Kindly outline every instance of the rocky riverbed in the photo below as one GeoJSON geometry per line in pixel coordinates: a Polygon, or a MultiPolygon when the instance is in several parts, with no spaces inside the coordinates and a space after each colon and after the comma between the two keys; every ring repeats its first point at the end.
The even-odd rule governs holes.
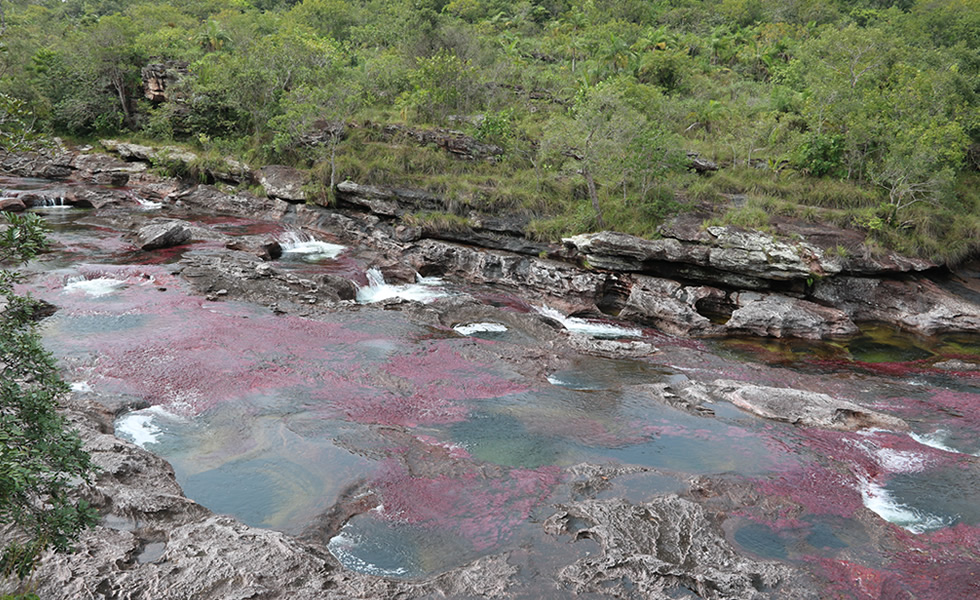
{"type": "MultiPolygon", "coordinates": [[[[113,145],[119,156],[71,151],[42,157],[9,156],[0,161],[8,173],[45,180],[7,180],[7,209],[73,206],[51,212],[55,249],[30,267],[29,290],[60,308],[46,325],[46,338],[76,386],[65,407],[102,472],[81,492],[103,515],[74,554],[48,557],[34,577],[41,598],[419,598],[426,597],[827,598],[974,598],[979,592],[980,516],[970,502],[980,488],[977,347],[980,313],[969,278],[959,281],[926,261],[867,253],[854,233],[786,223],[778,236],[677,220],[654,242],[605,231],[548,246],[522,239],[521,224],[474,214],[468,231],[430,232],[390,220],[420,201],[438,207],[440,199],[416,192],[343,184],[340,209],[298,203],[289,170],[266,170],[264,199],[212,185],[190,185],[148,173],[145,154],[113,145]],[[231,502],[221,487],[243,496],[271,498],[266,505],[231,502]],[[133,431],[163,436],[156,442],[132,436],[133,431]]],[[[247,167],[231,164],[227,178],[243,177],[247,167]]]]}

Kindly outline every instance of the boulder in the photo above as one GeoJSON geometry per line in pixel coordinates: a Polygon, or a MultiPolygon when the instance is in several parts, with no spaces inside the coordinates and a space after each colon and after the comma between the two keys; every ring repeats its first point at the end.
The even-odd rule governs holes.
{"type": "Polygon", "coordinates": [[[251,169],[248,164],[237,160],[231,157],[226,156],[217,163],[206,167],[206,173],[213,179],[237,184],[249,181],[251,177],[251,169]]]}
{"type": "Polygon", "coordinates": [[[300,203],[305,202],[307,197],[304,187],[308,181],[308,174],[294,168],[280,165],[272,165],[260,168],[257,174],[260,183],[265,191],[266,195],[272,198],[277,198],[294,203],[300,203]]]}
{"type": "Polygon", "coordinates": [[[725,325],[727,332],[733,334],[748,334],[766,337],[784,338],[789,337],[812,339],[821,339],[853,335],[859,332],[858,328],[845,312],[804,300],[776,294],[762,294],[751,292],[744,292],[734,295],[738,306],[725,325]]]}
{"type": "Polygon", "coordinates": [[[122,142],[110,139],[104,139],[99,142],[107,151],[116,153],[123,159],[127,161],[140,161],[149,162],[154,154],[154,149],[148,146],[122,142]]]}
{"type": "Polygon", "coordinates": [[[352,281],[344,277],[333,274],[328,273],[320,275],[317,279],[317,283],[322,291],[331,290],[338,300],[351,301],[355,299],[358,289],[357,285],[352,281]]]}
{"type": "Polygon", "coordinates": [[[0,198],[0,212],[22,212],[27,208],[23,201],[15,197],[6,197],[4,198],[0,198]]]}
{"type": "Polygon", "coordinates": [[[187,222],[174,219],[157,219],[140,228],[136,236],[136,243],[142,250],[151,250],[167,248],[182,245],[191,240],[191,231],[187,222]]]}

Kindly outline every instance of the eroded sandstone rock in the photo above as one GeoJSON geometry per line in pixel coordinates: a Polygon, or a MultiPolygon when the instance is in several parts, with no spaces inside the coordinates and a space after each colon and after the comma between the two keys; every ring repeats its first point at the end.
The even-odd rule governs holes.
{"type": "Polygon", "coordinates": [[[907,330],[930,335],[948,332],[980,331],[980,306],[965,299],[953,295],[926,278],[922,277],[904,280],[891,280],[872,278],[836,277],[818,282],[813,293],[814,299],[838,308],[849,316],[852,320],[890,323],[907,330]]]}
{"type": "Polygon", "coordinates": [[[622,499],[586,500],[564,505],[544,523],[545,530],[554,535],[571,535],[574,540],[590,539],[600,544],[601,554],[583,558],[559,571],[558,580],[579,594],[593,593],[628,598],[667,600],[687,590],[694,590],[699,598],[742,600],[792,596],[780,595],[780,586],[790,588],[797,575],[789,566],[753,560],[739,555],[711,524],[703,508],[693,502],[674,496],[659,496],[647,503],[635,504],[622,499]]]}
{"type": "Polygon", "coordinates": [[[810,339],[821,339],[854,335],[859,332],[857,326],[843,311],[800,299],[776,294],[741,293],[736,295],[736,302],[739,306],[733,313],[725,325],[726,331],[731,334],[750,334],[765,337],[786,338],[790,337],[810,339]]]}

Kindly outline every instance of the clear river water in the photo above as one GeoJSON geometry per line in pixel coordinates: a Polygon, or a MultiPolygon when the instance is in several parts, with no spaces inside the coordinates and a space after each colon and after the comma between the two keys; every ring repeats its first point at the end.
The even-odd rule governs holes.
{"type": "MultiPolygon", "coordinates": [[[[376,302],[393,296],[433,303],[456,294],[503,296],[457,283],[424,279],[412,285],[389,285],[361,259],[358,249],[311,238],[281,226],[235,218],[201,218],[197,224],[229,235],[269,231],[287,250],[275,267],[305,276],[319,272],[353,272],[361,284],[356,305],[312,319],[276,314],[265,306],[196,296],[172,270],[181,256],[214,250],[207,242],[147,253],[132,246],[125,232],[87,222],[92,211],[63,207],[40,209],[53,227],[53,249],[25,269],[32,275],[24,289],[59,308],[41,327],[46,345],[56,356],[75,392],[144,407],[119,415],[115,433],[169,460],[186,495],[216,512],[230,514],[251,525],[299,534],[352,489],[370,490],[374,508],[355,515],[327,542],[329,550],[349,569],[392,577],[427,577],[502,550],[538,553],[543,564],[570,544],[543,534],[541,524],[556,503],[574,497],[565,469],[582,462],[636,466],[597,495],[642,501],[656,494],[688,492],[699,477],[728,481],[753,491],[756,499],[726,511],[723,527],[729,540],[744,554],[802,565],[822,579],[830,597],[879,597],[889,580],[929,598],[953,598],[974,589],[980,574],[980,375],[937,369],[934,363],[952,358],[980,362],[980,338],[966,334],[924,339],[881,327],[867,327],[854,339],[826,342],[731,339],[693,342],[621,322],[570,319],[546,306],[531,306],[511,297],[509,310],[544,311],[578,334],[649,341],[660,351],[640,359],[616,360],[571,354],[561,368],[537,378],[507,362],[486,360],[506,344],[511,354],[534,350],[535,335],[491,320],[438,328],[417,324],[398,310],[383,310],[376,302]],[[817,391],[849,399],[907,420],[912,433],[868,429],[857,433],[811,429],[761,419],[723,402],[712,403],[713,415],[695,415],[652,400],[642,385],[722,378],[817,391]]],[[[6,180],[4,188],[49,186],[42,181],[6,180]]]]}

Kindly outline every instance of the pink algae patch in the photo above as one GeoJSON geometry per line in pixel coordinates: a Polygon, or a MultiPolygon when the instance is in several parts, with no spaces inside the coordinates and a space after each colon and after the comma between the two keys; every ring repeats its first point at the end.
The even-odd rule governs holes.
{"type": "Polygon", "coordinates": [[[464,359],[450,343],[429,342],[421,350],[408,354],[402,354],[391,359],[385,369],[386,372],[412,383],[421,394],[436,396],[444,400],[455,400],[489,398],[521,392],[528,389],[526,385],[511,381],[487,372],[487,366],[480,365],[464,359]]]}
{"type": "MultiPolygon", "coordinates": [[[[851,518],[864,507],[860,486],[865,482],[880,481],[892,472],[911,472],[957,461],[946,453],[922,445],[905,434],[881,431],[861,433],[847,433],[813,429],[800,429],[794,442],[799,452],[814,456],[814,460],[803,466],[789,469],[757,481],[758,488],[765,496],[782,498],[810,514],[851,518]]],[[[798,516],[787,507],[784,517],[798,516]]]]}
{"type": "Polygon", "coordinates": [[[961,524],[954,527],[925,534],[917,535],[901,530],[894,531],[904,549],[890,553],[890,562],[876,568],[844,560],[812,558],[829,581],[828,590],[834,593],[832,597],[874,600],[972,600],[980,597],[980,528],[961,524]]]}
{"type": "Polygon", "coordinates": [[[435,395],[423,394],[416,394],[409,396],[397,396],[390,394],[378,394],[348,398],[345,402],[334,406],[334,410],[340,412],[348,419],[359,423],[411,427],[426,425],[448,424],[465,420],[468,413],[467,408],[452,401],[435,395]]]}
{"type": "Polygon", "coordinates": [[[560,480],[560,468],[551,466],[534,469],[513,469],[490,473],[473,469],[460,474],[425,477],[414,477],[401,465],[390,460],[373,483],[384,505],[384,514],[391,519],[416,525],[454,532],[470,542],[475,550],[485,551],[506,542],[517,528],[526,522],[533,508],[545,500],[560,480]]]}
{"type": "Polygon", "coordinates": [[[344,352],[330,349],[330,344],[350,340],[352,333],[336,325],[291,319],[251,318],[246,321],[239,315],[216,314],[195,314],[178,325],[158,328],[151,333],[152,337],[116,335],[113,341],[98,345],[101,355],[96,371],[105,377],[124,381],[136,393],[152,403],[185,403],[187,412],[199,412],[219,402],[273,389],[304,385],[327,384],[335,393],[338,386],[350,387],[349,382],[324,372],[312,363],[320,361],[336,362],[344,359],[344,352]]]}

